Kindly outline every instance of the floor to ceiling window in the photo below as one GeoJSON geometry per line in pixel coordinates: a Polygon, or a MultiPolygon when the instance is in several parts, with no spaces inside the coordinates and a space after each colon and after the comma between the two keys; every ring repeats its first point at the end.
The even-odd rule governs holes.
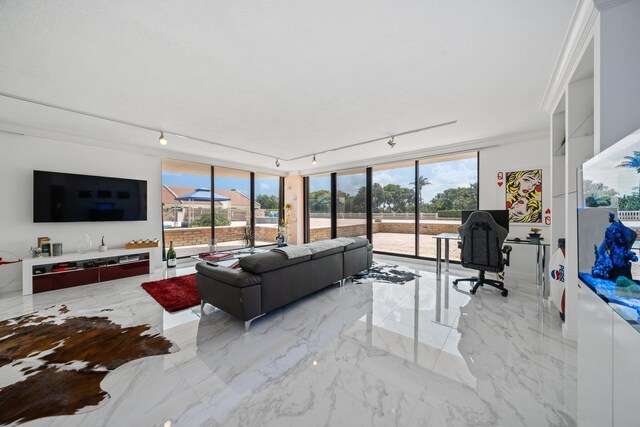
{"type": "Polygon", "coordinates": [[[251,172],[215,166],[214,171],[214,192],[213,196],[214,212],[213,222],[214,226],[214,236],[218,250],[235,249],[253,245],[253,239],[251,225],[251,172]]]}
{"type": "MultiPolygon", "coordinates": [[[[478,201],[477,197],[478,163],[477,152],[437,157],[420,160],[419,169],[418,187],[420,196],[419,217],[420,231],[419,250],[418,256],[432,258],[436,257],[436,240],[434,236],[441,233],[456,233],[458,228],[461,224],[461,210],[477,210],[478,201]]],[[[459,250],[455,244],[450,244],[450,260],[460,260],[459,250]]]]}
{"type": "Polygon", "coordinates": [[[186,257],[206,250],[211,240],[211,205],[210,201],[211,171],[211,166],[197,163],[168,159],[162,159],[162,215],[165,244],[167,248],[172,241],[178,257],[186,257]]]}
{"type": "Polygon", "coordinates": [[[415,194],[414,190],[415,172],[415,161],[406,162],[373,167],[372,186],[372,193],[373,231],[372,238],[375,251],[410,255],[415,255],[416,250],[415,241],[415,194]]]}
{"type": "Polygon", "coordinates": [[[336,182],[337,195],[336,200],[337,229],[337,237],[366,236],[366,209],[367,205],[366,186],[366,169],[362,169],[343,171],[337,173],[336,182]]]}
{"type": "Polygon", "coordinates": [[[255,246],[274,244],[276,239],[280,217],[279,209],[280,203],[280,177],[278,176],[255,173],[255,246]]]}
{"type": "Polygon", "coordinates": [[[311,242],[321,240],[331,239],[331,174],[322,174],[309,177],[308,211],[309,215],[308,221],[309,225],[309,239],[311,242]]]}
{"type": "MultiPolygon", "coordinates": [[[[330,239],[333,225],[336,236],[367,236],[369,203],[371,217],[369,227],[375,251],[394,254],[432,258],[436,257],[436,235],[443,233],[456,233],[461,223],[461,211],[478,209],[478,152],[470,152],[401,162],[308,177],[309,187],[307,203],[308,207],[309,241],[330,239]],[[332,226],[332,196],[336,197],[335,220],[332,226]],[[371,176],[371,188],[367,195],[367,174],[370,170],[371,176]],[[331,175],[335,175],[335,195],[331,193],[331,175]]],[[[459,260],[459,251],[453,243],[450,247],[450,260],[459,260]]]]}

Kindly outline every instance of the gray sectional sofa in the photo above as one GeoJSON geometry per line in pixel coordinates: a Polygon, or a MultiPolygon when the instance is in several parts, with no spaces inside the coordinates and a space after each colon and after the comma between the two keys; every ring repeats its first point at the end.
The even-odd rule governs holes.
{"type": "Polygon", "coordinates": [[[302,252],[312,253],[289,258],[287,254],[274,250],[248,256],[240,259],[240,270],[216,266],[203,262],[196,264],[196,283],[202,304],[209,303],[245,321],[245,330],[249,330],[250,322],[269,312],[306,296],[339,281],[343,283],[346,278],[370,268],[372,264],[373,254],[372,246],[366,238],[354,237],[352,242],[341,241],[340,246],[325,248],[337,244],[334,240],[329,244],[318,242],[302,245],[302,252]]]}

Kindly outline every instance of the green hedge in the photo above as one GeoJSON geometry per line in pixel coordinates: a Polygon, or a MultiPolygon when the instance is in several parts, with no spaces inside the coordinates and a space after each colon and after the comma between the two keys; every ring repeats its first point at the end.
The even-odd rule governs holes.
{"type": "Polygon", "coordinates": [[[461,218],[461,211],[459,210],[443,210],[437,212],[438,218],[461,218]]]}
{"type": "MultiPolygon", "coordinates": [[[[204,213],[200,219],[192,221],[189,226],[192,227],[196,227],[211,226],[211,217],[209,213],[204,213]]],[[[215,215],[215,226],[227,226],[231,224],[231,223],[228,217],[222,217],[215,215]]]]}

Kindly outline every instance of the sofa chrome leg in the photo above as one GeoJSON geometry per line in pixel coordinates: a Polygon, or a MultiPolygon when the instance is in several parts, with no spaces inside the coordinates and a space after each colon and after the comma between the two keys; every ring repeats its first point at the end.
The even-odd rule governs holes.
{"type": "Polygon", "coordinates": [[[245,326],[245,332],[248,332],[250,327],[250,324],[255,320],[265,315],[267,313],[263,313],[263,314],[257,316],[251,319],[244,322],[245,326]]]}
{"type": "Polygon", "coordinates": [[[201,300],[201,304],[200,307],[201,311],[201,315],[204,315],[204,311],[205,301],[203,300],[201,300]]]}

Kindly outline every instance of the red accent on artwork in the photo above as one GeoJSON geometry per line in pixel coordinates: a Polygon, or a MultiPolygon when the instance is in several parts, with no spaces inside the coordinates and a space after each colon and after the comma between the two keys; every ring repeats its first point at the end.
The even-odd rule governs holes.
{"type": "Polygon", "coordinates": [[[546,215],[547,213],[547,215],[551,213],[551,211],[548,207],[545,212],[546,215]]]}
{"type": "Polygon", "coordinates": [[[507,200],[506,205],[507,209],[510,209],[512,205],[512,202],[508,201],[507,200]]]}
{"type": "Polygon", "coordinates": [[[498,180],[502,180],[504,176],[503,173],[504,172],[498,172],[497,177],[498,180]]]}
{"type": "Polygon", "coordinates": [[[536,192],[541,192],[542,190],[542,186],[543,185],[539,184],[537,185],[536,186],[536,192]]]}
{"type": "Polygon", "coordinates": [[[546,225],[550,225],[551,223],[551,218],[550,216],[546,216],[545,219],[545,223],[546,225]]]}
{"type": "Polygon", "coordinates": [[[198,305],[201,301],[196,286],[196,273],[188,275],[150,282],[143,283],[141,286],[168,312],[174,312],[198,305]]]}
{"type": "Polygon", "coordinates": [[[503,182],[498,182],[498,186],[500,186],[500,188],[503,184],[503,182]]]}

